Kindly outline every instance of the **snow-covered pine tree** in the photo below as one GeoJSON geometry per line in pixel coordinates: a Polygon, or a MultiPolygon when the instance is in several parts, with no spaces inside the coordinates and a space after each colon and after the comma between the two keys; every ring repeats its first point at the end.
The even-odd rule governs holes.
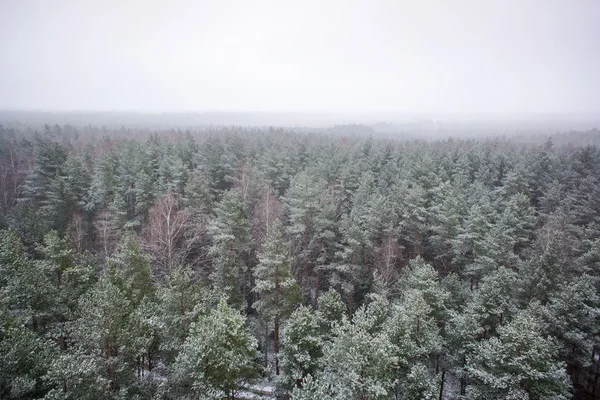
{"type": "Polygon", "coordinates": [[[280,326],[284,319],[301,303],[302,297],[301,290],[291,271],[291,264],[289,258],[289,248],[283,237],[284,232],[282,223],[276,220],[270,228],[262,249],[258,256],[259,261],[254,271],[255,281],[254,290],[260,298],[252,305],[266,322],[274,321],[275,374],[279,376],[279,361],[278,357],[280,336],[280,326]]]}

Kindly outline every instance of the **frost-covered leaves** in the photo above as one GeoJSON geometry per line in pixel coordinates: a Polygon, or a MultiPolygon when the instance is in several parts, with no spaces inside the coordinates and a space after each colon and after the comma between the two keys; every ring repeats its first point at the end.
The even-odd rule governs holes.
{"type": "Polygon", "coordinates": [[[213,258],[213,270],[210,277],[215,289],[221,293],[226,293],[231,303],[239,307],[243,305],[245,300],[241,289],[246,289],[243,284],[243,278],[247,270],[248,254],[251,242],[250,227],[247,214],[240,194],[236,189],[225,192],[222,199],[215,207],[215,216],[209,226],[209,230],[213,243],[209,253],[213,258]]]}
{"type": "Polygon", "coordinates": [[[44,378],[52,360],[57,355],[56,350],[50,341],[44,339],[23,325],[10,327],[5,325],[0,332],[0,398],[13,399],[38,398],[44,394],[49,387],[48,383],[44,378]]]}
{"type": "Polygon", "coordinates": [[[175,390],[185,398],[221,398],[225,396],[229,396],[238,389],[243,382],[253,377],[257,370],[257,363],[256,340],[249,332],[245,326],[245,319],[240,313],[227,305],[226,301],[222,299],[216,308],[206,315],[199,318],[197,322],[192,324],[189,338],[183,345],[180,353],[170,370],[169,374],[175,390]]]}
{"type": "Polygon", "coordinates": [[[312,378],[311,376],[308,376],[303,380],[302,387],[296,387],[294,388],[291,396],[292,400],[332,400],[335,398],[330,395],[325,383],[317,379],[312,378]]]}
{"type": "Polygon", "coordinates": [[[409,371],[405,378],[400,381],[399,386],[399,391],[401,394],[403,399],[410,400],[432,400],[437,399],[438,393],[436,393],[438,388],[438,382],[434,379],[432,377],[426,366],[421,363],[416,363],[411,366],[409,371]]]}
{"type": "Polygon", "coordinates": [[[147,254],[143,252],[135,236],[127,235],[123,239],[114,256],[107,260],[107,264],[105,268],[107,277],[125,293],[128,299],[135,306],[139,305],[145,297],[154,295],[156,288],[153,283],[150,263],[152,258],[147,254]]]}
{"type": "Polygon", "coordinates": [[[319,299],[319,304],[317,312],[317,316],[324,332],[330,333],[335,324],[341,323],[344,318],[348,318],[346,305],[343,303],[340,293],[333,289],[330,289],[323,294],[319,299]]]}
{"type": "Polygon", "coordinates": [[[301,291],[299,286],[291,272],[291,267],[289,257],[289,249],[283,237],[283,225],[277,221],[273,225],[269,231],[258,257],[259,261],[254,271],[255,279],[254,290],[260,297],[253,305],[262,316],[268,319],[275,318],[285,318],[301,302],[301,291]]]}
{"type": "MultiPolygon", "coordinates": [[[[121,389],[126,390],[135,379],[132,356],[126,344],[129,337],[129,316],[131,305],[124,292],[106,278],[102,278],[93,288],[79,300],[79,317],[71,326],[72,347],[53,362],[49,377],[55,384],[63,389],[63,398],[100,399],[108,399],[121,389]]],[[[61,398],[57,392],[50,398],[61,398]]]]}
{"type": "Polygon", "coordinates": [[[161,330],[162,341],[160,347],[162,353],[165,361],[169,362],[173,360],[179,352],[189,333],[190,326],[204,310],[203,295],[203,288],[201,284],[195,280],[191,269],[182,267],[173,271],[164,284],[157,292],[158,308],[156,317],[161,330]]]}
{"type": "Polygon", "coordinates": [[[356,312],[352,323],[346,319],[341,325],[334,327],[334,340],[325,350],[324,362],[325,366],[321,378],[334,399],[368,398],[373,399],[386,399],[390,397],[395,383],[396,376],[395,372],[398,361],[395,348],[385,333],[370,333],[370,329],[373,325],[372,317],[364,308],[356,312]]]}
{"type": "Polygon", "coordinates": [[[466,369],[468,377],[473,381],[467,391],[468,398],[477,399],[526,399],[530,398],[541,399],[570,399],[569,389],[570,385],[564,362],[559,361],[556,345],[553,339],[544,335],[544,327],[536,317],[527,311],[521,311],[510,324],[498,328],[498,337],[494,337],[479,343],[472,355],[468,356],[466,369]]]}
{"type": "Polygon", "coordinates": [[[32,260],[26,256],[24,247],[17,233],[9,229],[9,231],[0,231],[0,314],[3,318],[18,321],[18,325],[23,324],[38,332],[45,329],[47,324],[52,321],[53,309],[56,303],[58,290],[56,281],[53,275],[51,266],[43,262],[32,260]]]}
{"type": "Polygon", "coordinates": [[[426,360],[435,354],[440,352],[442,347],[442,340],[437,323],[434,317],[433,310],[426,302],[421,292],[417,290],[412,290],[404,294],[403,299],[393,306],[391,314],[385,328],[390,339],[397,348],[397,354],[402,364],[405,368],[409,366],[415,361],[422,360],[426,360]]]}
{"type": "Polygon", "coordinates": [[[592,362],[590,355],[594,353],[600,331],[600,300],[593,284],[594,280],[586,274],[571,281],[561,284],[556,294],[552,296],[546,307],[542,309],[544,319],[548,326],[548,332],[558,340],[560,358],[571,364],[588,368],[592,362]]]}
{"type": "Polygon", "coordinates": [[[283,371],[291,384],[303,385],[304,379],[307,375],[314,375],[318,370],[321,364],[321,358],[323,355],[323,340],[319,323],[317,317],[307,308],[301,305],[289,318],[284,328],[283,341],[284,346],[281,356],[281,362],[283,371]]]}

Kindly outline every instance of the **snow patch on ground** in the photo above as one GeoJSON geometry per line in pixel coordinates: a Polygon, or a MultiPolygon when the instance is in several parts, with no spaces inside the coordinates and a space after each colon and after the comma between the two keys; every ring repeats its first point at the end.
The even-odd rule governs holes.
{"type": "Polygon", "coordinates": [[[250,385],[236,393],[236,397],[240,399],[270,399],[274,398],[275,387],[267,383],[255,383],[257,384],[250,385]]]}

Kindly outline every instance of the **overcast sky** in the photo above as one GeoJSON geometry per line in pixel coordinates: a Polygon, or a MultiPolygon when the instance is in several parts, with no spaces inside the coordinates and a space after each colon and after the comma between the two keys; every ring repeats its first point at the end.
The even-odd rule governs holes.
{"type": "Polygon", "coordinates": [[[389,1],[367,0],[236,0],[162,0],[71,0],[0,0],[0,109],[139,111],[270,111],[327,112],[434,112],[461,113],[600,112],[600,0],[438,0],[389,1]]]}

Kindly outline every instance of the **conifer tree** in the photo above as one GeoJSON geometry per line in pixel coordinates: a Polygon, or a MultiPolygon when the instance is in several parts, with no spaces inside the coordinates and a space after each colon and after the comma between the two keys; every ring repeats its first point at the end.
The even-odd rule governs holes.
{"type": "Polygon", "coordinates": [[[306,171],[302,171],[293,178],[284,200],[289,221],[289,225],[287,230],[293,240],[293,246],[294,253],[298,258],[295,264],[303,266],[302,283],[304,290],[310,290],[309,281],[311,274],[311,254],[314,250],[317,243],[320,231],[317,222],[318,216],[322,211],[323,203],[323,199],[326,189],[326,184],[323,180],[313,177],[306,171]]]}
{"type": "Polygon", "coordinates": [[[330,346],[325,348],[324,369],[321,378],[334,399],[362,398],[367,399],[385,399],[390,397],[393,390],[397,360],[395,348],[385,333],[369,334],[370,328],[373,324],[372,318],[365,308],[361,308],[354,316],[353,322],[346,320],[340,325],[334,328],[334,339],[330,346]]]}
{"type": "Polygon", "coordinates": [[[273,321],[274,326],[275,364],[275,373],[279,376],[279,361],[278,357],[280,336],[280,325],[283,321],[301,301],[301,290],[291,272],[289,258],[289,249],[283,238],[283,227],[280,222],[275,222],[270,229],[263,245],[263,250],[258,254],[259,262],[254,271],[255,279],[255,286],[254,290],[260,298],[252,305],[266,321],[273,321]]]}
{"type": "Polygon", "coordinates": [[[325,336],[331,336],[334,325],[339,324],[344,320],[348,318],[348,311],[345,304],[343,303],[341,295],[334,289],[330,289],[324,293],[319,302],[319,306],[316,313],[318,319],[321,326],[322,331],[325,336]]]}
{"type": "Polygon", "coordinates": [[[43,220],[46,226],[57,229],[61,232],[65,230],[68,217],[66,210],[67,194],[65,190],[64,171],[64,164],[68,157],[67,149],[48,138],[37,135],[35,139],[34,154],[34,164],[23,186],[23,194],[21,201],[39,209],[39,215],[43,220]]]}
{"type": "Polygon", "coordinates": [[[243,382],[254,377],[257,371],[257,364],[256,339],[246,330],[244,317],[236,310],[227,305],[226,301],[222,297],[216,309],[211,310],[207,315],[200,317],[198,321],[192,324],[189,338],[182,346],[181,352],[172,366],[170,372],[175,392],[185,396],[197,398],[214,399],[224,398],[233,399],[243,382]]]}
{"type": "Polygon", "coordinates": [[[160,348],[164,359],[169,362],[174,360],[182,345],[188,337],[191,324],[204,312],[204,291],[201,283],[195,280],[192,270],[188,267],[179,267],[172,272],[166,279],[165,284],[158,288],[157,293],[162,340],[160,348]]]}
{"type": "Polygon", "coordinates": [[[249,222],[239,192],[235,190],[230,190],[224,194],[222,200],[215,206],[215,216],[208,228],[214,242],[209,252],[213,256],[214,266],[210,278],[217,293],[228,295],[230,303],[238,307],[245,306],[246,296],[249,295],[248,285],[245,284],[249,266],[248,264],[251,239],[249,222]]]}
{"type": "Polygon", "coordinates": [[[51,342],[38,335],[23,325],[9,325],[3,320],[3,326],[0,331],[0,394],[1,398],[10,400],[15,399],[41,398],[53,387],[45,378],[52,361],[57,355],[56,349],[51,342]]]}
{"type": "Polygon", "coordinates": [[[50,280],[49,266],[45,263],[29,259],[26,255],[24,247],[17,233],[11,230],[0,232],[0,303],[4,312],[4,317],[17,326],[24,325],[38,333],[45,332],[48,326],[54,319],[54,313],[57,302],[57,290],[55,273],[50,280]]]}
{"type": "Polygon", "coordinates": [[[478,344],[473,354],[467,358],[467,372],[472,382],[467,389],[467,397],[471,399],[489,398],[508,399],[514,398],[565,399],[570,398],[570,386],[563,361],[559,361],[556,345],[551,338],[544,336],[544,327],[536,317],[527,311],[523,311],[516,316],[514,320],[498,329],[499,337],[493,337],[478,344]]]}
{"type": "Polygon", "coordinates": [[[310,309],[301,306],[294,311],[285,324],[283,338],[283,350],[281,356],[282,369],[290,384],[300,388],[305,386],[304,380],[307,376],[316,374],[320,369],[323,353],[323,345],[320,326],[317,318],[310,309]]]}
{"type": "Polygon", "coordinates": [[[57,386],[50,398],[113,399],[126,393],[135,378],[135,363],[129,348],[125,346],[128,338],[128,320],[131,310],[131,306],[124,293],[107,278],[103,276],[95,286],[80,299],[77,318],[72,325],[72,346],[53,362],[47,378],[57,386]]]}

